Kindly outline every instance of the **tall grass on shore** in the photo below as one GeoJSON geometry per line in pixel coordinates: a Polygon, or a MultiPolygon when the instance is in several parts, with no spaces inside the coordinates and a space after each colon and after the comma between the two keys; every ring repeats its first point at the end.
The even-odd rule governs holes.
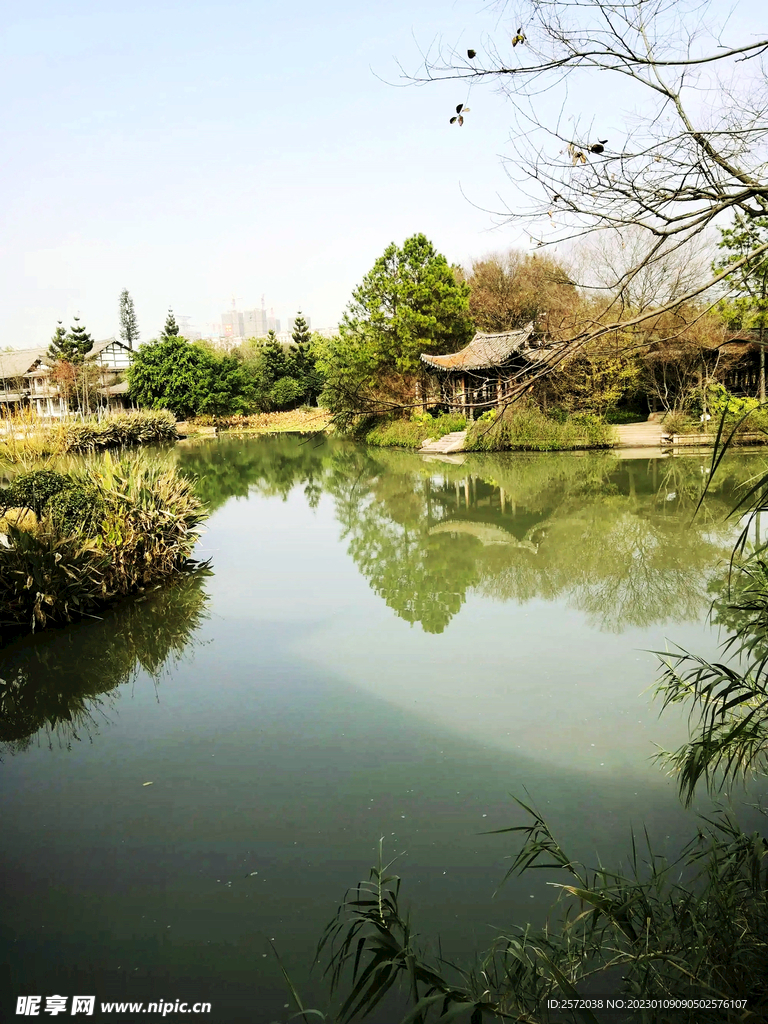
{"type": "Polygon", "coordinates": [[[0,463],[21,464],[40,459],[49,459],[69,453],[75,454],[114,448],[174,442],[179,437],[174,416],[165,410],[141,410],[99,418],[91,417],[80,420],[66,420],[46,425],[32,415],[13,418],[2,423],[3,430],[0,434],[0,463]]]}
{"type": "Polygon", "coordinates": [[[413,416],[409,419],[384,419],[362,434],[362,438],[367,444],[379,447],[395,447],[417,449],[429,438],[436,440],[451,432],[465,430],[467,421],[462,415],[445,413],[434,417],[428,414],[413,416]]]}
{"type": "Polygon", "coordinates": [[[589,413],[578,413],[559,419],[549,417],[532,404],[507,407],[500,415],[486,418],[482,417],[470,426],[465,444],[465,450],[486,451],[519,450],[524,451],[550,451],[607,448],[614,444],[613,429],[601,418],[589,413]]]}
{"type": "Polygon", "coordinates": [[[114,460],[107,454],[99,466],[65,476],[46,470],[20,475],[0,496],[0,508],[6,513],[0,524],[4,542],[0,548],[0,623],[27,623],[32,630],[90,615],[116,599],[170,578],[196,565],[190,557],[207,511],[194,494],[190,482],[170,466],[156,465],[139,453],[114,460]],[[32,523],[17,518],[20,511],[34,516],[32,523]]]}

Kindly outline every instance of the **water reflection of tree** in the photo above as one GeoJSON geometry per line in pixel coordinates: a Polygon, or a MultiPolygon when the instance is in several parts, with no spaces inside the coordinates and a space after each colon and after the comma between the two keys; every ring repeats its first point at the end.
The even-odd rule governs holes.
{"type": "Polygon", "coordinates": [[[266,496],[286,498],[294,487],[302,483],[309,507],[316,507],[322,493],[321,480],[325,471],[325,463],[328,453],[328,444],[311,437],[304,438],[280,436],[257,439],[238,440],[228,439],[180,448],[177,455],[179,469],[196,479],[196,492],[213,511],[233,497],[245,497],[253,490],[266,496]]]}
{"type": "Polygon", "coordinates": [[[323,492],[331,495],[350,555],[375,592],[401,617],[431,632],[442,632],[472,590],[498,600],[565,599],[599,628],[615,630],[657,622],[697,618],[707,608],[706,583],[719,559],[727,553],[730,531],[724,521],[739,489],[763,459],[734,456],[710,493],[706,507],[693,519],[709,460],[694,457],[625,461],[606,454],[468,456],[463,464],[428,462],[413,453],[365,448],[342,442],[276,437],[248,441],[230,440],[180,452],[180,465],[199,476],[203,495],[215,508],[231,496],[255,492],[284,498],[299,485],[313,507],[323,492]]]}
{"type": "Polygon", "coordinates": [[[190,645],[205,616],[207,598],[202,581],[209,571],[201,570],[150,594],[146,599],[122,604],[99,621],[86,621],[61,629],[21,637],[0,652],[0,744],[12,753],[25,749],[39,730],[45,730],[50,745],[55,741],[67,746],[91,732],[112,705],[114,688],[133,679],[140,668],[157,682],[166,667],[175,662],[190,645]]]}

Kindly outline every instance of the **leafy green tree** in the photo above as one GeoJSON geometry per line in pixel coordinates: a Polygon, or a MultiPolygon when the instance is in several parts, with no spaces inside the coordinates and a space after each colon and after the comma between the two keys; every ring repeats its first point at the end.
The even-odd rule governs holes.
{"type": "MultiPolygon", "coordinates": [[[[738,322],[740,327],[758,329],[760,366],[759,381],[759,397],[762,402],[766,398],[765,375],[765,329],[768,322],[768,255],[762,254],[745,262],[726,278],[733,298],[724,300],[721,305],[722,311],[729,320],[738,322]]],[[[722,271],[731,264],[747,256],[758,247],[768,243],[768,217],[747,218],[738,212],[731,228],[720,229],[721,240],[718,246],[726,254],[712,264],[715,271],[722,271]]]]}
{"type": "Polygon", "coordinates": [[[93,348],[93,339],[80,322],[78,317],[74,317],[73,324],[68,333],[64,329],[61,321],[59,321],[47,353],[48,359],[55,363],[64,361],[74,364],[82,363],[86,355],[93,348]]]}
{"type": "Polygon", "coordinates": [[[172,309],[169,308],[165,324],[161,332],[160,338],[167,339],[179,336],[179,328],[176,322],[172,309]]]}
{"type": "Polygon", "coordinates": [[[254,383],[243,362],[233,355],[226,355],[219,357],[212,354],[207,394],[201,399],[196,412],[202,414],[210,414],[216,416],[222,416],[247,413],[253,405],[254,397],[254,383]]]}
{"type": "Polygon", "coordinates": [[[401,248],[392,242],[354,292],[341,324],[341,337],[358,343],[360,358],[367,362],[371,375],[392,370],[401,373],[415,373],[420,370],[420,353],[427,351],[439,354],[458,350],[471,339],[474,329],[469,310],[469,286],[459,282],[446,259],[423,234],[416,234],[405,241],[401,248]]]}
{"type": "Polygon", "coordinates": [[[200,414],[223,415],[246,412],[253,404],[253,383],[242,362],[234,356],[218,357],[203,346],[191,343],[176,335],[150,341],[137,350],[128,371],[128,380],[132,397],[142,406],[152,408],[167,408],[179,418],[186,418],[200,414]]]}
{"type": "Polygon", "coordinates": [[[119,311],[120,325],[120,338],[127,344],[130,349],[134,349],[134,342],[138,342],[139,336],[139,330],[133,300],[127,289],[123,289],[120,295],[120,307],[119,311]]]}

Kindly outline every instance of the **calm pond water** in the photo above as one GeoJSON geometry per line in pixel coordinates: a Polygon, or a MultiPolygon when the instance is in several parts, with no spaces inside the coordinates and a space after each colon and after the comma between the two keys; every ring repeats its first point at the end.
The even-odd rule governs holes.
{"type": "Polygon", "coordinates": [[[717,633],[704,622],[711,602],[726,591],[726,558],[734,529],[723,521],[741,483],[766,463],[761,455],[730,456],[703,512],[692,521],[709,456],[621,461],[615,454],[425,457],[286,436],[213,442],[158,455],[197,475],[201,492],[214,511],[198,549],[213,571],[91,621],[7,644],[0,654],[2,867],[5,895],[0,931],[4,1020],[13,1016],[17,994],[95,994],[102,999],[211,1001],[215,1023],[284,1021],[292,1011],[269,940],[311,1004],[324,1006],[322,983],[306,976],[317,940],[347,887],[367,875],[380,837],[397,863],[417,927],[423,935],[442,936],[445,954],[462,957],[489,944],[495,928],[540,921],[553,893],[541,871],[510,883],[493,896],[515,846],[509,837],[481,834],[526,820],[511,796],[533,801],[574,856],[611,861],[627,852],[630,827],[646,823],[658,847],[672,850],[692,828],[671,783],[651,760],[656,745],[675,746],[686,736],[684,718],[659,714],[649,689],[659,671],[653,652],[673,643],[708,656],[716,651],[717,633]]]}

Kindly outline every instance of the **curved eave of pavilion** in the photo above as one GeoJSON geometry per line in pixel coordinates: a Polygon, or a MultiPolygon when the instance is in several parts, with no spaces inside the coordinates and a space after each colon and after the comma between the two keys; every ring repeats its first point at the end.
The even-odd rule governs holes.
{"type": "Polygon", "coordinates": [[[478,332],[467,346],[455,353],[440,356],[422,353],[420,359],[427,366],[444,372],[489,369],[504,366],[514,354],[526,345],[533,333],[533,324],[529,324],[522,330],[492,334],[478,332]]]}

